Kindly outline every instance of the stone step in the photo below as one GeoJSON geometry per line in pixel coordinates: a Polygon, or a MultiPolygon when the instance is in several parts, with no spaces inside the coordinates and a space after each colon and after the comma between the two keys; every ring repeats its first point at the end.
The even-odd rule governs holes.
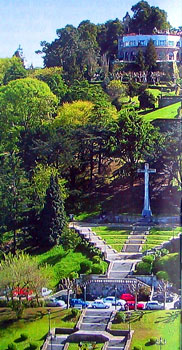
{"type": "Polygon", "coordinates": [[[106,324],[94,324],[96,323],[84,324],[82,323],[80,327],[80,331],[81,330],[87,331],[85,330],[92,331],[105,331],[106,329],[106,324]]]}
{"type": "Polygon", "coordinates": [[[136,252],[136,253],[140,251],[140,245],[135,245],[129,244],[131,245],[126,245],[124,252],[136,252]]]}
{"type": "Polygon", "coordinates": [[[127,274],[127,272],[111,272],[113,271],[110,272],[108,277],[112,279],[113,278],[114,279],[119,278],[117,279],[125,278],[128,274],[129,272],[129,270],[127,274]]]}

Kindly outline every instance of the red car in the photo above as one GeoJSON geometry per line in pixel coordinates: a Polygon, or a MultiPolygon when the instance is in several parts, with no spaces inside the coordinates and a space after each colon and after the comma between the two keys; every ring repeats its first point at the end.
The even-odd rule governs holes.
{"type": "Polygon", "coordinates": [[[120,297],[120,299],[122,299],[126,301],[135,301],[135,296],[132,296],[134,295],[127,293],[129,294],[122,294],[120,297]]]}
{"type": "MultiPolygon", "coordinates": [[[[126,302],[125,307],[126,311],[127,309],[130,310],[135,310],[135,302],[133,301],[127,301],[127,304],[126,302]]],[[[142,303],[137,303],[137,309],[139,310],[143,310],[144,308],[144,304],[142,303]]]]}
{"type": "Polygon", "coordinates": [[[33,291],[26,288],[22,288],[18,287],[17,288],[13,290],[13,296],[22,297],[27,297],[31,295],[32,293],[33,295],[33,291]]]}

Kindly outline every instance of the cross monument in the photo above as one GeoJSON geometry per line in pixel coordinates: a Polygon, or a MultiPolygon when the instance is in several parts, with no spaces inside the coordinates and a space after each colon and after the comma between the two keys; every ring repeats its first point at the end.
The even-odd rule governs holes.
{"type": "Polygon", "coordinates": [[[147,163],[145,163],[145,169],[143,170],[138,169],[137,172],[140,173],[144,173],[145,175],[145,189],[144,202],[144,206],[142,212],[142,216],[144,217],[148,217],[152,216],[152,212],[150,207],[149,190],[149,174],[152,173],[156,173],[156,169],[149,169],[149,164],[147,163]]]}

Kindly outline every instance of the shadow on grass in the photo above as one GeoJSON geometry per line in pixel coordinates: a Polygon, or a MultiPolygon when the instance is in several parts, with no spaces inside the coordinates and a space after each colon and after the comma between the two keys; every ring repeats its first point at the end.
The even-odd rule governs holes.
{"type": "Polygon", "coordinates": [[[61,259],[67,255],[68,255],[69,252],[63,252],[65,253],[60,253],[53,256],[50,256],[46,258],[41,261],[41,264],[45,264],[46,263],[52,266],[53,266],[59,262],[60,262],[61,259]]]}
{"type": "Polygon", "coordinates": [[[162,316],[158,318],[155,322],[156,323],[171,323],[175,321],[178,317],[180,315],[180,311],[177,311],[173,312],[167,312],[165,316],[162,316]]]}
{"type": "Polygon", "coordinates": [[[149,341],[145,343],[145,346],[149,346],[154,345],[153,343],[152,345],[150,341],[149,341]]]}
{"type": "Polygon", "coordinates": [[[13,341],[16,343],[20,343],[24,341],[21,337],[18,338],[13,341]]]}
{"type": "Polygon", "coordinates": [[[127,321],[129,322],[130,320],[130,323],[134,323],[140,321],[144,315],[144,311],[136,311],[135,313],[134,311],[130,317],[127,321]]]}

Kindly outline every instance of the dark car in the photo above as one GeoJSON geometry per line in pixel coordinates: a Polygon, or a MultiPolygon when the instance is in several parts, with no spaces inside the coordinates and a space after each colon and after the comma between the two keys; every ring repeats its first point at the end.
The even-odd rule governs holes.
{"type": "MultiPolygon", "coordinates": [[[[165,303],[164,302],[164,298],[165,300],[164,294],[158,294],[154,296],[153,295],[153,300],[157,300],[157,301],[165,303]]],[[[174,298],[172,295],[166,295],[166,302],[173,302],[174,298]]]]}
{"type": "Polygon", "coordinates": [[[180,299],[176,301],[175,301],[174,305],[174,309],[181,309],[181,299],[180,299]]]}
{"type": "Polygon", "coordinates": [[[74,298],[70,300],[70,306],[73,307],[77,306],[79,305],[83,307],[81,308],[85,308],[89,306],[89,302],[85,301],[81,299],[78,299],[74,298]]]}

